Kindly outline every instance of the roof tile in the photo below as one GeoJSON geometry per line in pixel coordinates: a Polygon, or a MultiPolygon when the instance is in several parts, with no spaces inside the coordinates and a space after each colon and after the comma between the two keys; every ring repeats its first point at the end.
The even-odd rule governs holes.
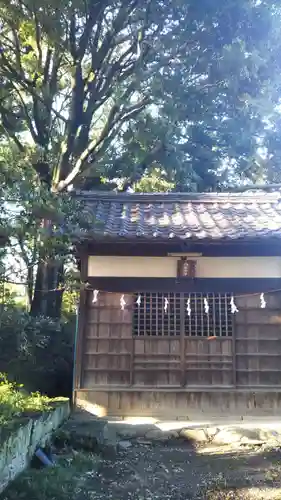
{"type": "Polygon", "coordinates": [[[93,229],[88,236],[94,238],[106,236],[115,239],[173,239],[228,239],[281,237],[281,201],[279,193],[239,194],[207,194],[173,193],[163,194],[157,193],[143,194],[85,193],[75,193],[79,198],[84,200],[88,214],[93,221],[93,229]]]}

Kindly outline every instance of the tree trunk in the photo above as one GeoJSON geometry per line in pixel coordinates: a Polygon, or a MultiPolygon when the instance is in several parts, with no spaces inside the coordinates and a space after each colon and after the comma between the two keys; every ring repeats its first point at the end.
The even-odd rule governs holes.
{"type": "MultiPolygon", "coordinates": [[[[37,269],[34,291],[33,298],[31,303],[30,312],[31,316],[41,316],[39,315],[47,316],[58,319],[61,315],[61,310],[63,290],[64,269],[63,262],[52,259],[47,260],[45,255],[41,254],[39,257],[39,263],[37,269]]],[[[42,225],[46,230],[51,229],[51,221],[46,219],[42,221],[42,225]]]]}
{"type": "Polygon", "coordinates": [[[30,314],[33,316],[38,316],[42,315],[54,318],[55,319],[59,319],[61,315],[61,308],[62,304],[64,268],[63,263],[54,261],[50,261],[47,263],[41,263],[38,265],[36,277],[35,288],[33,298],[31,305],[30,314]]]}
{"type": "Polygon", "coordinates": [[[34,275],[34,271],[32,266],[29,266],[27,272],[27,292],[29,307],[31,308],[33,297],[33,293],[34,275]]]}
{"type": "Polygon", "coordinates": [[[58,264],[57,269],[57,281],[59,288],[59,289],[56,293],[55,299],[54,310],[54,317],[56,318],[60,318],[61,316],[62,303],[64,287],[65,282],[64,277],[65,279],[64,272],[64,267],[63,262],[62,262],[58,264]]]}
{"type": "Polygon", "coordinates": [[[48,277],[47,263],[40,261],[38,265],[37,270],[35,284],[33,299],[31,305],[30,314],[33,316],[46,315],[47,309],[48,277]]]}
{"type": "Polygon", "coordinates": [[[64,267],[62,262],[50,261],[48,265],[48,289],[47,312],[47,316],[54,318],[60,318],[61,314],[61,310],[63,291],[62,284],[63,286],[64,267]]]}

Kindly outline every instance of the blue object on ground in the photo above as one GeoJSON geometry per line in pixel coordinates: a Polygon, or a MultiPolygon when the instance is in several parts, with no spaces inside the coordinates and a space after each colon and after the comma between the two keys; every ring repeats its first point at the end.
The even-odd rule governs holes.
{"type": "Polygon", "coordinates": [[[54,464],[43,451],[41,448],[38,448],[35,453],[36,457],[46,466],[53,466],[54,464]]]}

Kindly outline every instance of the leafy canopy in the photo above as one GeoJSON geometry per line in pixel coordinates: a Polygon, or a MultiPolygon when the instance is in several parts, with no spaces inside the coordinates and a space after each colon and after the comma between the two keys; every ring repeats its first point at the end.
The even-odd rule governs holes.
{"type": "Polygon", "coordinates": [[[221,184],[230,177],[225,165],[230,165],[235,179],[257,177],[257,139],[266,141],[264,119],[270,116],[278,103],[280,86],[277,77],[280,72],[280,13],[276,5],[248,0],[225,0],[223,4],[207,0],[164,0],[74,0],[68,1],[0,0],[0,102],[1,132],[12,139],[22,154],[27,151],[38,179],[56,191],[62,191],[72,184],[84,187],[98,187],[106,181],[119,181],[120,188],[137,183],[151,172],[165,172],[168,184],[181,189],[192,188],[193,184],[202,189],[214,189],[218,184],[218,169],[224,170],[225,177],[219,175],[221,184]]]}

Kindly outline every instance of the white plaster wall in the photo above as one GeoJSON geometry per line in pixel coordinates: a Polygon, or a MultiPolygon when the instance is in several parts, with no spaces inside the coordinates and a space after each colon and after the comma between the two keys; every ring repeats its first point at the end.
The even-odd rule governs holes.
{"type": "MultiPolygon", "coordinates": [[[[153,277],[157,278],[166,277],[176,277],[177,273],[177,261],[180,257],[125,257],[103,256],[90,256],[88,263],[88,275],[94,277],[153,277]]],[[[281,277],[281,257],[192,257],[192,260],[197,260],[196,276],[202,278],[272,278],[281,277]]]]}

